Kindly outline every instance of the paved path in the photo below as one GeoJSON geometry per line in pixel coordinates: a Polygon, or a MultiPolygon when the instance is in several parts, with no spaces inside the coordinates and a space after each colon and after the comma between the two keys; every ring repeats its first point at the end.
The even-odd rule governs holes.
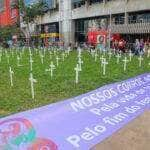
{"type": "Polygon", "coordinates": [[[150,150],[150,111],[146,111],[146,112],[136,119],[123,128],[101,143],[97,145],[93,148],[90,150],[150,150]]]}

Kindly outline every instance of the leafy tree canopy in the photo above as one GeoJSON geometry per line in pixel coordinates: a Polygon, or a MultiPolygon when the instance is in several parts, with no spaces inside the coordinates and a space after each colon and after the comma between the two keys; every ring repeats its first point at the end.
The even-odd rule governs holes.
{"type": "Polygon", "coordinates": [[[20,35],[21,32],[19,28],[15,25],[14,26],[10,26],[0,27],[0,38],[4,40],[8,40],[12,38],[13,35],[20,35]]]}
{"type": "Polygon", "coordinates": [[[20,9],[19,10],[19,11],[22,17],[23,17],[23,21],[27,22],[25,23],[33,22],[36,17],[39,16],[44,15],[45,11],[46,11],[48,10],[44,8],[47,8],[47,4],[42,0],[40,0],[37,2],[31,5],[25,5],[23,1],[24,0],[18,0],[16,4],[15,2],[12,6],[14,8],[20,9]]]}

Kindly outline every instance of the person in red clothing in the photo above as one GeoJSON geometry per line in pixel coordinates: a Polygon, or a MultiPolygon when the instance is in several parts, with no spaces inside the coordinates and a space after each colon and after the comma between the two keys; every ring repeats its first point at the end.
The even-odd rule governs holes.
{"type": "Polygon", "coordinates": [[[113,49],[115,49],[115,51],[118,51],[119,47],[118,49],[118,40],[115,40],[113,43],[113,49]]]}
{"type": "Polygon", "coordinates": [[[120,39],[118,43],[119,52],[120,51],[125,53],[125,51],[126,41],[124,39],[120,39]]]}

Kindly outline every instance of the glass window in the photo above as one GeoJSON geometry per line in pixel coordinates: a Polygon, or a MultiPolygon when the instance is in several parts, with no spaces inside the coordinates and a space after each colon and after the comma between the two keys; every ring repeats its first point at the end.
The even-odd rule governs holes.
{"type": "Polygon", "coordinates": [[[145,23],[150,22],[150,12],[142,12],[140,13],[131,13],[129,16],[129,23],[145,23]]]}

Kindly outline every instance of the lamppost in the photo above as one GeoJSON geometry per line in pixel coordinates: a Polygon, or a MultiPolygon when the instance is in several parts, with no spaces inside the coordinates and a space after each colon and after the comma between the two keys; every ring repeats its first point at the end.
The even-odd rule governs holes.
{"type": "Polygon", "coordinates": [[[110,9],[109,10],[109,51],[111,47],[111,34],[112,24],[111,20],[112,22],[112,15],[110,9]]]}

